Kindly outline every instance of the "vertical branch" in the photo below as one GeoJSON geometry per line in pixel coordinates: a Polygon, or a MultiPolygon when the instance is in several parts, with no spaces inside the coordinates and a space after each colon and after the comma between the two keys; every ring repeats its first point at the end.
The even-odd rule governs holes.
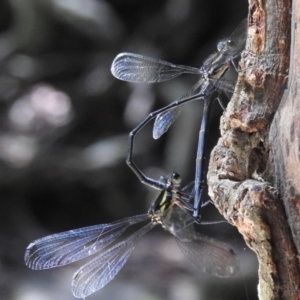
{"type": "MultiPolygon", "coordinates": [[[[257,255],[259,263],[259,281],[258,292],[260,299],[300,299],[300,270],[297,256],[300,242],[294,238],[300,230],[299,201],[300,197],[299,170],[299,144],[291,151],[290,147],[298,138],[300,129],[297,112],[299,110],[294,97],[290,97],[289,106],[284,106],[295,118],[289,118],[289,126],[285,127],[286,118],[282,109],[277,113],[270,132],[271,123],[282,98],[288,74],[290,51],[290,13],[291,5],[290,0],[249,0],[249,24],[247,44],[240,63],[241,69],[246,70],[240,73],[235,92],[221,120],[221,138],[211,154],[208,176],[209,193],[212,200],[220,211],[243,235],[247,244],[257,255]],[[286,165],[291,166],[296,158],[297,166],[287,174],[286,165]],[[297,218],[290,220],[290,212],[297,212],[297,218]],[[291,177],[298,182],[294,186],[291,177]],[[284,157],[289,156],[289,163],[284,157]],[[291,224],[296,220],[298,225],[291,224]]],[[[289,95],[297,92],[295,84],[289,95]]]]}
{"type": "Polygon", "coordinates": [[[288,218],[287,220],[292,233],[294,242],[298,253],[300,253],[300,211],[299,207],[300,203],[300,177],[299,173],[300,167],[300,150],[299,146],[300,128],[300,121],[299,117],[300,109],[300,44],[299,22],[300,10],[300,2],[298,1],[293,3],[292,34],[290,70],[288,87],[274,118],[270,132],[270,136],[273,141],[271,151],[271,157],[274,162],[271,166],[272,173],[274,174],[274,183],[279,192],[283,202],[288,218]]]}

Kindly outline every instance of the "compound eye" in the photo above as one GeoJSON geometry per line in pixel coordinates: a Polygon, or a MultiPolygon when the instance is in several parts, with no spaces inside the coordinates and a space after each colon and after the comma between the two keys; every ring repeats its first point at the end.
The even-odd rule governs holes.
{"type": "Polygon", "coordinates": [[[178,173],[174,172],[173,172],[171,176],[171,181],[176,184],[177,184],[181,183],[181,177],[178,173]]]}
{"type": "Polygon", "coordinates": [[[231,47],[233,47],[235,44],[232,40],[228,39],[227,41],[227,45],[231,47]]]}

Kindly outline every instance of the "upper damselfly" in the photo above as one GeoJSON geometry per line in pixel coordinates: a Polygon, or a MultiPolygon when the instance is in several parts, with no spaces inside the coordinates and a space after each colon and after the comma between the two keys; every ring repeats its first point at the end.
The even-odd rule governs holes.
{"type": "Polygon", "coordinates": [[[193,185],[180,189],[181,178],[176,172],[168,176],[161,177],[159,181],[163,182],[168,188],[162,191],[155,202],[151,206],[148,213],[127,218],[114,222],[72,230],[37,239],[28,246],[25,253],[25,262],[28,267],[35,270],[41,270],[63,266],[82,259],[101,251],[101,252],[84,265],[73,275],[72,290],[74,297],[83,298],[97,291],[103,287],[113,279],[124,265],[141,237],[159,223],[174,236],[182,252],[192,263],[203,271],[213,276],[222,277],[233,277],[239,270],[239,263],[233,248],[226,244],[203,235],[197,232],[194,227],[193,220],[187,211],[191,209],[190,202],[193,195],[188,189],[193,185]],[[144,221],[149,222],[124,240],[109,247],[129,226],[144,221]]]}
{"type": "Polygon", "coordinates": [[[153,137],[158,138],[167,131],[179,115],[183,104],[190,101],[202,99],[204,103],[203,116],[200,130],[196,162],[195,187],[194,209],[192,215],[195,220],[200,219],[201,197],[204,181],[204,164],[205,158],[204,153],[208,130],[208,123],[212,102],[212,95],[218,89],[229,91],[233,91],[234,85],[223,80],[223,76],[232,64],[236,70],[235,58],[240,55],[245,43],[247,27],[247,21],[245,18],[229,38],[225,39],[218,43],[217,47],[218,51],[214,54],[207,58],[201,67],[197,68],[181,65],[177,65],[158,59],[131,53],[120,53],[114,60],[112,64],[111,71],[114,76],[119,79],[131,82],[140,83],[151,83],[160,82],[172,79],[184,73],[196,74],[201,76],[200,80],[196,83],[188,93],[184,96],[165,107],[149,114],[129,135],[129,147],[127,159],[128,164],[142,182],[157,189],[165,188],[158,182],[146,176],[136,165],[133,161],[133,145],[135,135],[151,120],[156,118],[153,131],[153,137]]]}
{"type": "MultiPolygon", "coordinates": [[[[112,63],[111,70],[112,74],[117,78],[128,82],[139,83],[155,83],[170,80],[185,73],[201,75],[201,79],[191,88],[189,92],[179,99],[174,102],[190,98],[190,100],[196,100],[193,96],[199,94],[199,88],[204,84],[208,81],[216,88],[227,91],[233,91],[234,84],[220,80],[220,76],[223,72],[224,66],[230,67],[230,63],[238,71],[235,61],[236,57],[240,54],[244,46],[246,37],[247,19],[243,20],[230,37],[222,40],[217,45],[217,52],[208,57],[204,62],[200,68],[198,68],[182,65],[178,65],[159,59],[132,53],[122,53],[117,56],[112,63]]],[[[181,105],[189,101],[189,99],[157,115],[153,131],[153,137],[156,139],[166,132],[176,119],[180,113],[181,105]]],[[[205,93],[210,95],[211,91],[207,89],[205,93]]],[[[203,98],[203,90],[199,97],[203,98]]]]}

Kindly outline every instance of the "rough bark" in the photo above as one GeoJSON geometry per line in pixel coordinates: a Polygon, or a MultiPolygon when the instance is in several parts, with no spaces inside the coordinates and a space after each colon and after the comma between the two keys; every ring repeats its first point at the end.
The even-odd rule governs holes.
{"type": "Polygon", "coordinates": [[[299,88],[300,44],[297,38],[297,26],[300,14],[298,0],[293,5],[294,18],[292,22],[292,53],[299,53],[291,58],[292,67],[288,76],[290,52],[290,44],[291,4],[289,0],[275,1],[249,0],[249,25],[246,49],[242,55],[240,66],[244,71],[240,73],[235,92],[221,120],[221,137],[211,155],[208,175],[209,195],[222,214],[241,232],[250,248],[257,254],[259,265],[259,280],[258,293],[260,299],[300,299],[300,271],[298,257],[300,246],[300,215],[299,204],[300,196],[299,163],[299,139],[300,123],[298,115],[299,107],[298,100],[299,88]],[[289,85],[286,84],[289,75],[289,85]]]}

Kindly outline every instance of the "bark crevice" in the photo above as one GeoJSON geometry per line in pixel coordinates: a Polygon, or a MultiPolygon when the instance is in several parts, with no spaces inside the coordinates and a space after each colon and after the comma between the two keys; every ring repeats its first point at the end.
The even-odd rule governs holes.
{"type": "MultiPolygon", "coordinates": [[[[240,73],[234,94],[221,120],[221,137],[211,154],[208,174],[209,196],[226,219],[238,228],[248,245],[257,255],[259,263],[259,281],[258,292],[260,299],[300,299],[300,271],[298,257],[300,246],[300,179],[299,173],[300,165],[300,150],[298,137],[300,136],[299,105],[295,99],[300,93],[300,83],[291,84],[281,103],[288,74],[290,41],[290,1],[255,1],[249,0],[249,24],[247,44],[240,62],[240,68],[245,71],[240,73]]],[[[294,63],[300,68],[300,59],[294,63]]]]}

